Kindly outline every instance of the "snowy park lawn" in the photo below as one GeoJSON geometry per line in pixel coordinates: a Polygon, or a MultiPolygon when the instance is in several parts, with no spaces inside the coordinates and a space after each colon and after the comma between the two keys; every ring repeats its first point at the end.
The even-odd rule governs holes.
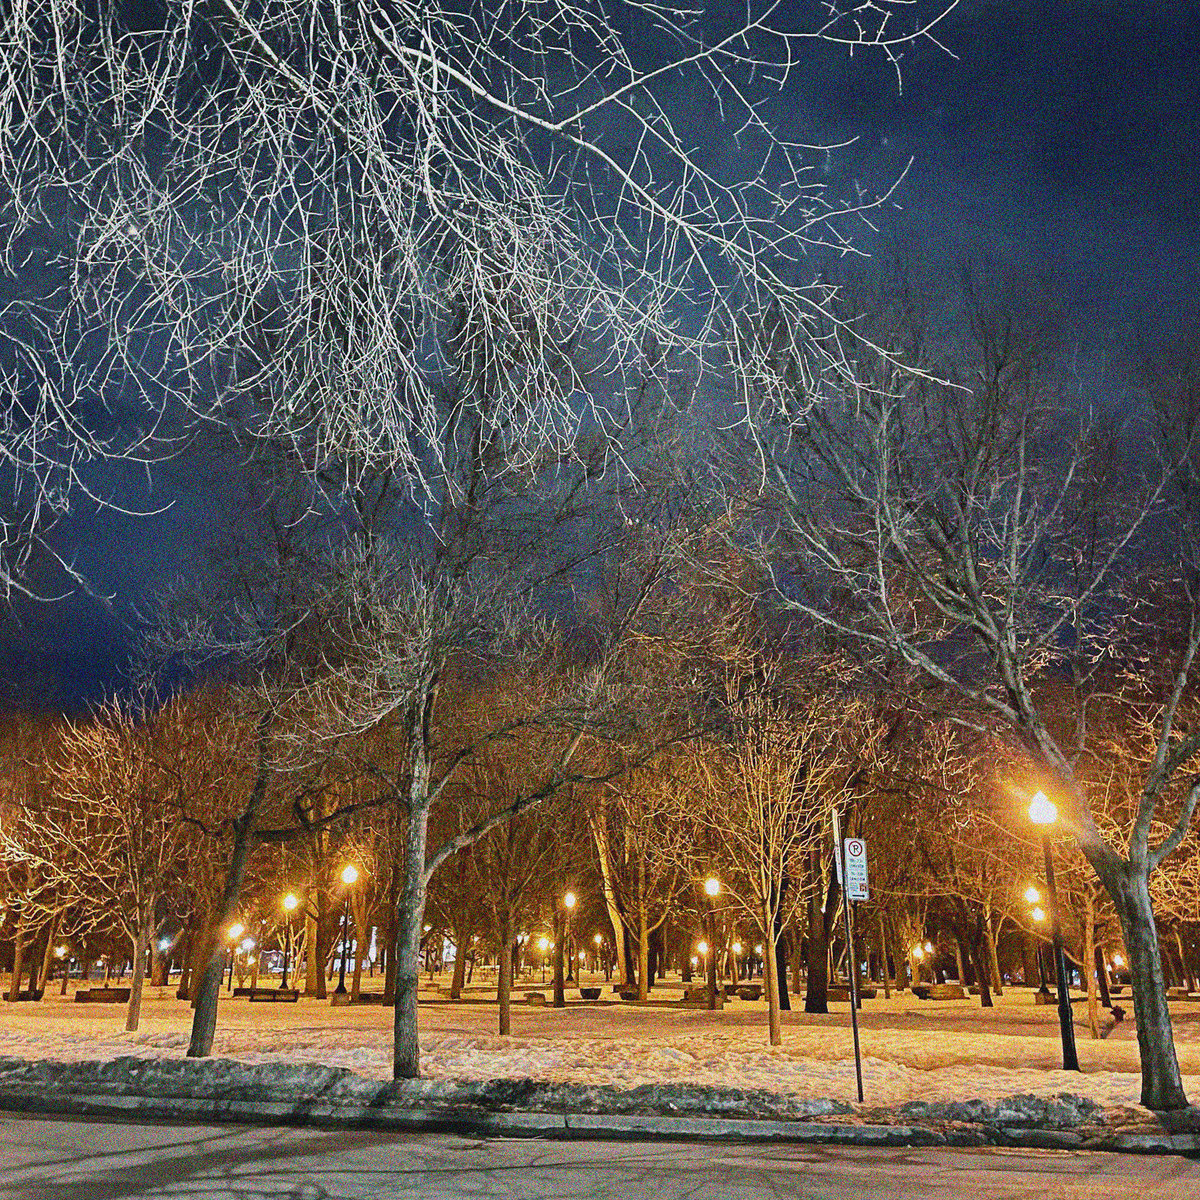
{"type": "MultiPolygon", "coordinates": [[[[495,1036],[496,1006],[480,999],[462,1004],[436,1000],[421,1005],[422,1069],[426,1077],[463,1080],[522,1079],[628,1088],[657,1083],[697,1084],[737,1089],[761,1089],[802,1100],[854,1100],[854,1073],[848,1004],[835,1004],[828,1017],[785,1012],[782,1047],[767,1045],[763,1002],[733,1001],[722,1012],[616,1003],[570,1004],[563,1010],[514,1004],[512,1037],[495,1036]]],[[[1012,989],[989,1011],[977,1001],[922,1002],[909,995],[865,1001],[860,1018],[867,1106],[1073,1093],[1105,1107],[1136,1107],[1139,1091],[1137,1048],[1131,1016],[1102,1041],[1092,1041],[1077,1004],[1077,1039],[1083,1075],[1062,1072],[1056,1008],[1036,1006],[1028,989],[1012,989]]],[[[391,1010],[380,1007],[337,1007],[304,997],[296,1004],[263,1004],[222,997],[214,1054],[248,1063],[295,1062],[344,1067],[371,1079],[390,1079],[391,1010]]],[[[192,1011],[169,990],[150,989],[138,1033],[124,1033],[124,1005],[84,1006],[53,994],[39,1004],[0,1002],[0,1056],[67,1061],[106,1060],[125,1055],[174,1058],[184,1057],[192,1011]]],[[[1181,1002],[1173,1006],[1178,1051],[1188,1093],[1200,1098],[1200,1004],[1181,1002]]]]}

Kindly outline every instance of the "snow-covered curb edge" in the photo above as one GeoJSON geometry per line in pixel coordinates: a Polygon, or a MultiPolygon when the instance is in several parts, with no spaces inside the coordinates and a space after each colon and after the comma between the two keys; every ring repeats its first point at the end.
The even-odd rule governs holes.
{"type": "Polygon", "coordinates": [[[345,1069],[309,1064],[249,1064],[227,1059],[179,1060],[124,1058],[99,1063],[0,1058],[0,1110],[70,1115],[455,1132],[475,1136],[756,1141],[886,1146],[987,1146],[1200,1154],[1200,1121],[1185,1118],[1161,1124],[1130,1110],[1101,1109],[1080,1097],[1063,1094],[1049,1099],[1030,1096],[950,1104],[914,1102],[888,1109],[853,1108],[841,1102],[802,1100],[766,1092],[674,1085],[624,1089],[520,1080],[467,1081],[421,1080],[392,1084],[368,1080],[345,1069]]]}

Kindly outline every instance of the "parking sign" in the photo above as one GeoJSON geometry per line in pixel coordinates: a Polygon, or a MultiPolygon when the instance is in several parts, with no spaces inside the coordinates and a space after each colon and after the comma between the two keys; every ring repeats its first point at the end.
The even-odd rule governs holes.
{"type": "Polygon", "coordinates": [[[846,870],[846,897],[852,901],[865,901],[869,899],[867,859],[866,847],[863,838],[846,838],[844,843],[846,870]]]}

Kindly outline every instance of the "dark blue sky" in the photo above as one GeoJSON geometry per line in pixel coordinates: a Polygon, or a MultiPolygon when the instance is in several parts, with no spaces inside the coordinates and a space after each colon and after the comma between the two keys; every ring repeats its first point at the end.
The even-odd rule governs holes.
{"type": "MultiPolygon", "coordinates": [[[[829,186],[852,196],[855,183],[876,188],[915,159],[895,206],[880,215],[881,237],[863,241],[879,251],[897,248],[929,273],[953,276],[962,260],[990,258],[1000,271],[1044,279],[1062,310],[1065,332],[1090,358],[1125,366],[1139,347],[1167,338],[1196,318],[1200,260],[1200,15],[1193,4],[1006,0],[965,0],[940,33],[954,57],[927,46],[905,58],[901,92],[892,69],[868,56],[822,50],[794,76],[779,111],[788,134],[832,141],[858,136],[855,147],[829,155],[829,186]]],[[[103,692],[122,678],[123,617],[138,595],[199,560],[214,528],[199,485],[191,496],[163,492],[174,508],[164,516],[138,519],[80,509],[59,531],[58,543],[103,593],[116,596],[112,610],[82,595],[50,605],[23,606],[0,641],[0,676],[14,681],[8,692],[21,703],[71,703],[103,692]]],[[[135,473],[107,474],[104,484],[135,504],[154,506],[135,473]]]]}

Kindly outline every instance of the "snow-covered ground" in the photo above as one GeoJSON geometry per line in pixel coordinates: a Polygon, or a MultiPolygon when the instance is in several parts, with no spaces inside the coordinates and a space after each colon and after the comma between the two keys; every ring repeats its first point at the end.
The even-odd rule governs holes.
{"type": "MultiPolygon", "coordinates": [[[[653,1083],[701,1084],[775,1092],[801,1099],[854,1100],[854,1069],[848,1005],[824,1017],[785,1012],[783,1046],[767,1045],[764,1004],[734,1001],[722,1012],[613,1003],[550,1008],[514,1006],[512,1037],[495,1036],[496,1008],[481,998],[475,1002],[422,1004],[422,1073],[441,1079],[528,1079],[630,1088],[653,1083]]],[[[1132,1019],[1127,1019],[1105,1040],[1093,1042],[1078,1010],[1077,1038],[1083,1075],[1062,1072],[1055,1008],[1035,1006],[1028,990],[1009,991],[994,1010],[981,1010],[977,1000],[935,1003],[904,996],[865,1002],[861,1020],[865,1095],[868,1105],[999,1098],[1021,1093],[1048,1096],[1067,1091],[1106,1106],[1135,1106],[1140,1089],[1132,1019]]],[[[214,1054],[251,1063],[286,1061],[346,1067],[371,1079],[390,1078],[391,1010],[377,1007],[337,1008],[307,998],[294,1005],[253,1004],[223,997],[214,1054]]],[[[138,1033],[124,1033],[124,1006],[84,1006],[53,994],[40,1004],[0,1004],[0,1055],[29,1059],[102,1060],[122,1055],[183,1057],[192,1014],[186,1003],[150,991],[138,1033]]],[[[1200,1098],[1200,1004],[1182,1002],[1175,1006],[1180,1060],[1189,1094],[1200,1098]]]]}

